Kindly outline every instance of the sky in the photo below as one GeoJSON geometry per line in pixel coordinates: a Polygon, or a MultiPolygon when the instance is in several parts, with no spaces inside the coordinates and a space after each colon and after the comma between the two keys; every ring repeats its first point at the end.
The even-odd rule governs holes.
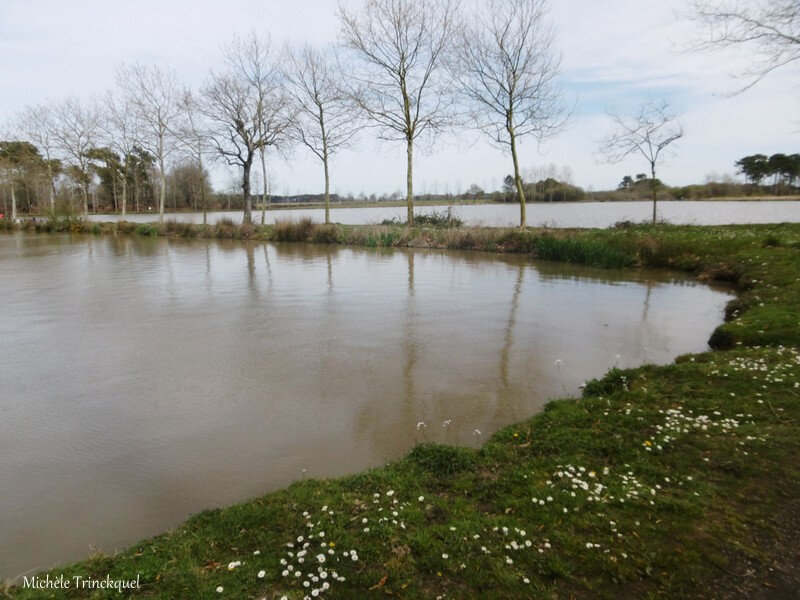
{"type": "MultiPolygon", "coordinates": [[[[731,96],[738,84],[731,76],[748,65],[744,52],[702,53],[688,50],[700,31],[684,16],[685,0],[560,0],[551,3],[551,18],[563,58],[562,86],[574,113],[567,131],[541,145],[531,138],[521,142],[520,166],[527,169],[552,164],[570,167],[575,183],[590,190],[614,189],[624,176],[647,171],[647,164],[635,159],[614,165],[604,164],[597,153],[598,141],[612,129],[607,111],[635,111],[644,101],[666,101],[680,114],[685,134],[658,172],[659,178],[672,186],[703,182],[710,175],[735,174],[734,161],[748,154],[800,153],[800,99],[797,66],[778,71],[745,93],[731,96]]],[[[111,0],[0,0],[0,130],[22,106],[73,95],[88,99],[113,87],[117,65],[139,61],[175,69],[187,86],[200,87],[210,70],[222,65],[221,47],[236,34],[269,34],[274,43],[295,42],[326,43],[337,39],[338,29],[334,0],[139,0],[135,3],[111,0]]],[[[511,159],[474,132],[441,138],[429,154],[416,156],[415,193],[457,193],[475,183],[487,190],[498,189],[504,176],[512,171],[511,159]]],[[[332,169],[332,191],[342,194],[390,194],[405,188],[405,154],[403,146],[381,144],[367,131],[352,148],[336,156],[332,169]]],[[[323,185],[322,169],[317,159],[296,147],[285,159],[273,154],[268,161],[273,194],[319,193],[323,185]]],[[[217,190],[236,187],[234,173],[216,166],[212,179],[217,190]]],[[[357,5],[359,0],[345,0],[348,5],[357,5]]]]}

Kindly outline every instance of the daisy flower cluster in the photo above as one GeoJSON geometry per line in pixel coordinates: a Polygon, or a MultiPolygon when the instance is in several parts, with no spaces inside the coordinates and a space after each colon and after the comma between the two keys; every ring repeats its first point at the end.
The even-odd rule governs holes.
{"type": "Polygon", "coordinates": [[[332,517],[335,513],[327,505],[322,507],[316,520],[310,511],[303,511],[304,524],[307,531],[304,535],[299,535],[285,545],[284,556],[279,560],[282,568],[281,576],[291,585],[304,593],[304,600],[323,596],[330,591],[333,585],[345,582],[347,577],[340,575],[341,565],[359,562],[358,552],[354,549],[340,549],[336,547],[336,542],[327,538],[323,523],[325,519],[332,517]]]}
{"type": "Polygon", "coordinates": [[[654,433],[652,437],[644,441],[642,445],[646,451],[663,450],[665,446],[675,441],[682,436],[694,432],[708,433],[712,432],[733,433],[739,428],[741,421],[737,418],[723,417],[719,411],[713,411],[711,415],[701,414],[697,415],[690,409],[686,409],[681,406],[677,407],[658,411],[664,418],[663,423],[654,425],[654,433]]]}
{"type": "MultiPolygon", "coordinates": [[[[582,466],[576,467],[572,465],[563,466],[559,465],[558,470],[552,474],[552,479],[546,482],[548,486],[559,489],[562,495],[569,496],[571,505],[575,503],[574,499],[597,503],[603,503],[616,502],[623,503],[634,500],[646,500],[650,505],[654,504],[652,497],[656,495],[659,485],[652,487],[644,484],[630,471],[613,475],[608,467],[604,467],[600,474],[594,470],[590,470],[582,466]]],[[[532,498],[534,502],[542,503],[542,499],[532,498]]],[[[548,496],[547,501],[553,501],[552,496],[548,496]]],[[[566,513],[569,509],[565,506],[562,510],[566,513]]],[[[579,510],[576,506],[572,510],[579,510]]]]}
{"type": "MultiPolygon", "coordinates": [[[[753,373],[753,379],[763,381],[762,388],[766,389],[769,384],[789,384],[794,388],[800,388],[800,350],[781,346],[775,350],[777,361],[769,360],[765,357],[735,357],[728,362],[727,366],[731,367],[733,371],[739,371],[753,373]]],[[[728,375],[717,370],[712,373],[726,376],[728,375]]]]}

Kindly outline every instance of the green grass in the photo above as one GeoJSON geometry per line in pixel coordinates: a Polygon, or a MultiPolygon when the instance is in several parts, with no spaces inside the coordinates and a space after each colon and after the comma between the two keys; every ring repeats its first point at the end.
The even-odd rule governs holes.
{"type": "MultiPolygon", "coordinates": [[[[324,481],[307,480],[251,501],[197,515],[173,531],[141,542],[116,556],[95,555],[77,564],[50,571],[51,576],[77,574],[126,580],[141,575],[140,596],[158,598],[300,598],[327,581],[326,598],[463,598],[748,597],[783,591],[786,597],[797,591],[778,574],[793,567],[800,478],[800,225],[709,227],[636,226],[610,230],[540,231],[371,227],[315,226],[303,234],[303,241],[364,243],[520,251],[541,257],[606,266],[670,267],[691,271],[701,279],[729,282],[740,294],[728,309],[730,319],[714,333],[716,351],[681,357],[670,366],[615,370],[587,385],[581,398],[554,400],[541,413],[496,432],[480,450],[424,444],[387,466],[349,477],[324,481]],[[320,567],[328,576],[303,588],[308,572],[320,578],[320,567]],[[297,555],[308,544],[302,565],[297,555]]],[[[48,595],[15,587],[5,593],[11,598],[40,598],[48,595]]],[[[116,592],[95,592],[94,598],[116,598],[116,592]]],[[[54,597],[90,597],[76,592],[54,597]]]]}
{"type": "Polygon", "coordinates": [[[157,225],[146,223],[148,224],[141,224],[136,226],[134,230],[135,234],[143,236],[157,236],[159,232],[157,225]]]}

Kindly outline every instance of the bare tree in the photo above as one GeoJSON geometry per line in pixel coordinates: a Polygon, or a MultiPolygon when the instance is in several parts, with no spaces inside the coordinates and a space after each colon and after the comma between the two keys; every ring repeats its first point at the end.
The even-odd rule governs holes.
{"type": "Polygon", "coordinates": [[[652,221],[655,225],[657,218],[657,203],[659,182],[656,177],[656,167],[663,154],[671,144],[683,137],[684,131],[678,119],[678,115],[672,113],[667,102],[648,102],[643,105],[637,114],[630,115],[609,113],[614,123],[614,131],[601,140],[599,151],[605,161],[612,164],[620,162],[632,155],[640,155],[649,163],[651,174],[651,186],[653,201],[653,214],[652,221]]]}
{"type": "Polygon", "coordinates": [[[454,77],[459,81],[469,103],[469,111],[477,127],[502,149],[511,153],[516,191],[520,204],[520,227],[526,227],[526,211],[525,196],[518,158],[518,143],[521,138],[532,136],[540,142],[558,133],[566,124],[569,115],[564,106],[563,95],[558,84],[561,58],[555,49],[554,32],[547,20],[547,0],[494,0],[472,13],[460,30],[458,51],[453,66],[454,77]]]}
{"type": "MultiPolygon", "coordinates": [[[[243,223],[252,223],[252,207],[250,174],[256,153],[270,147],[280,148],[286,141],[291,119],[289,101],[280,83],[279,72],[272,62],[269,42],[251,34],[246,39],[236,38],[225,50],[229,69],[222,73],[213,73],[202,91],[202,111],[209,120],[213,134],[211,139],[215,152],[229,164],[239,166],[242,170],[242,188],[244,209],[243,223]]],[[[262,153],[262,169],[264,176],[264,201],[266,204],[266,164],[262,153]]]]}
{"type": "MultiPolygon", "coordinates": [[[[271,63],[271,54],[272,50],[269,36],[265,39],[259,38],[255,32],[251,31],[245,39],[236,36],[226,50],[227,59],[238,73],[245,78],[255,91],[257,102],[258,137],[263,143],[265,131],[264,114],[265,106],[268,94],[279,84],[277,80],[277,70],[273,69],[271,63]]],[[[261,225],[265,224],[268,189],[268,184],[266,174],[266,151],[265,144],[261,143],[258,148],[262,178],[262,208],[261,225]]]]}
{"type": "Polygon", "coordinates": [[[325,222],[330,224],[330,160],[332,155],[349,144],[360,128],[360,120],[354,117],[354,106],[349,96],[341,88],[341,75],[331,48],[324,50],[308,45],[296,49],[287,48],[285,74],[288,84],[288,90],[295,108],[291,131],[296,140],[305,145],[323,164],[325,189],[325,222]]]}
{"type": "Polygon", "coordinates": [[[257,101],[258,131],[261,142],[259,152],[262,186],[262,205],[261,224],[266,222],[266,209],[270,188],[267,174],[266,159],[267,148],[272,147],[283,153],[289,138],[288,133],[293,117],[293,109],[285,90],[282,71],[275,62],[282,58],[274,55],[269,37],[260,37],[251,31],[246,38],[235,38],[226,50],[228,61],[240,75],[244,77],[255,90],[257,101]]]}
{"type": "Polygon", "coordinates": [[[103,126],[104,142],[121,156],[123,162],[120,177],[122,190],[121,205],[121,219],[124,220],[126,216],[128,181],[130,177],[131,158],[140,142],[139,121],[136,116],[135,107],[130,97],[126,96],[115,95],[109,91],[104,98],[104,115],[103,126]]]}
{"type": "Polygon", "coordinates": [[[707,49],[722,49],[736,46],[745,49],[754,60],[753,66],[736,75],[743,82],[736,93],[747,90],[775,70],[800,60],[800,3],[796,0],[689,0],[691,16],[707,30],[707,36],[698,43],[699,47],[707,49]]]}
{"type": "Polygon", "coordinates": [[[48,180],[50,206],[51,212],[55,212],[55,204],[56,190],[55,183],[60,171],[60,162],[57,157],[58,145],[56,134],[56,124],[51,104],[27,105],[17,117],[17,127],[30,142],[34,144],[43,156],[45,163],[45,170],[48,180]]]}
{"type": "Polygon", "coordinates": [[[413,224],[413,157],[415,141],[424,136],[431,140],[443,129],[452,124],[452,105],[444,61],[452,45],[458,0],[366,0],[360,13],[350,12],[340,4],[339,11],[342,39],[357,61],[355,65],[348,65],[347,83],[352,98],[365,115],[378,129],[380,140],[405,142],[407,157],[407,222],[413,224]]]}
{"type": "Polygon", "coordinates": [[[65,156],[69,165],[69,173],[79,186],[82,194],[84,216],[88,216],[89,187],[92,179],[91,164],[87,151],[96,146],[99,138],[101,121],[100,111],[95,101],[83,102],[75,97],[70,97],[55,105],[53,112],[55,126],[53,132],[57,147],[65,156]]]}
{"type": "Polygon", "coordinates": [[[200,193],[203,212],[203,225],[207,225],[207,202],[204,175],[204,158],[211,150],[211,136],[199,104],[200,99],[188,89],[185,89],[181,97],[180,106],[182,115],[177,130],[178,137],[187,155],[195,162],[200,175],[200,193]]]}
{"type": "Polygon", "coordinates": [[[166,196],[166,162],[177,146],[174,131],[179,114],[178,104],[180,93],[177,74],[172,69],[162,69],[155,65],[138,64],[119,67],[117,74],[117,83],[125,93],[139,121],[140,142],[143,147],[154,156],[158,165],[159,177],[159,219],[163,222],[166,196]]]}

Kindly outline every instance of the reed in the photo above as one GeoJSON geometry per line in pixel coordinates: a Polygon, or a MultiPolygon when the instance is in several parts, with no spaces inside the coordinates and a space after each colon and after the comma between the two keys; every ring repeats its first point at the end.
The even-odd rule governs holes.
{"type": "Polygon", "coordinates": [[[294,220],[277,220],[273,228],[273,234],[272,239],[281,242],[310,242],[317,226],[311,218],[304,217],[296,221],[294,220]]]}

